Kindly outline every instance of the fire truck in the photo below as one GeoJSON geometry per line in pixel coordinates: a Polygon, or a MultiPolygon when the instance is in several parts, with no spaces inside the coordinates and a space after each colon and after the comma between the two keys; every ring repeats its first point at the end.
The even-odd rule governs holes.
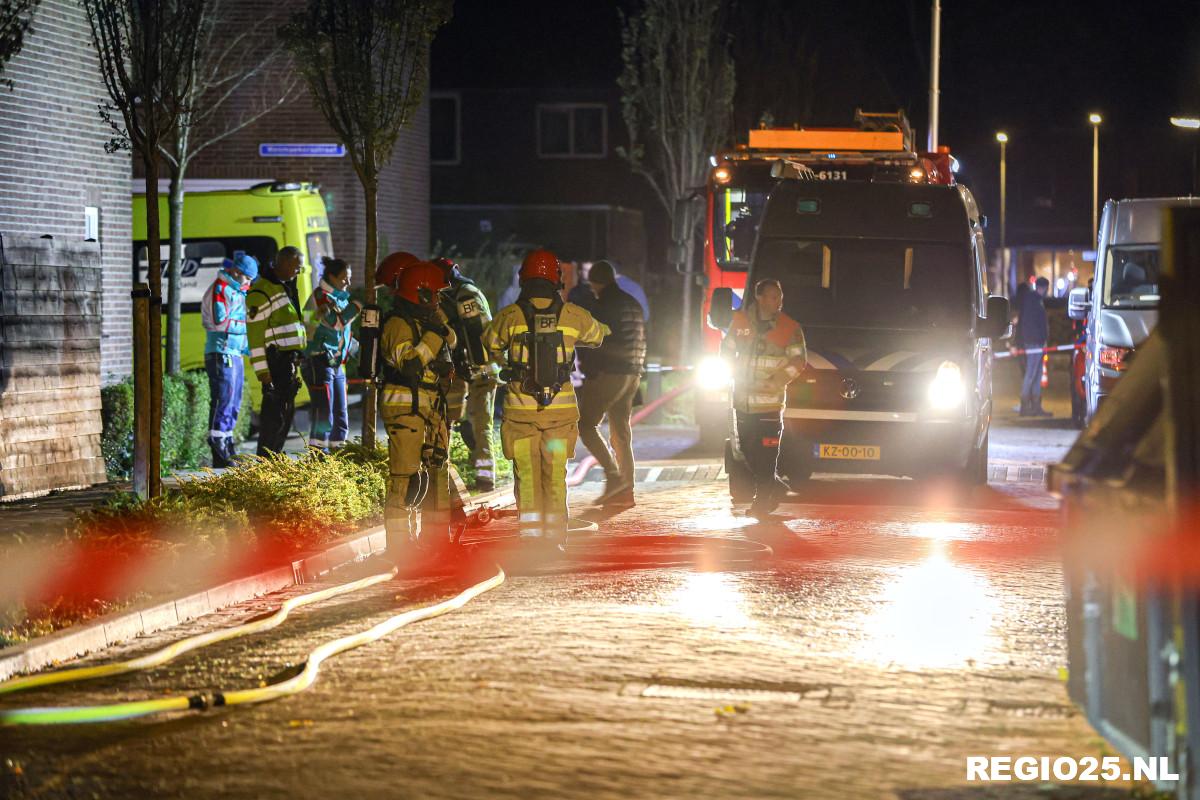
{"type": "Polygon", "coordinates": [[[939,147],[936,153],[918,152],[914,145],[913,131],[903,111],[888,113],[865,112],[858,109],[851,128],[762,128],[749,131],[747,143],[709,156],[708,182],[704,188],[705,214],[703,265],[706,289],[702,355],[697,366],[698,387],[696,413],[702,435],[710,445],[724,436],[728,404],[729,366],[717,356],[722,334],[709,320],[712,292],[722,288],[731,289],[739,305],[766,200],[778,179],[798,170],[810,171],[808,178],[823,181],[953,184],[956,164],[947,147],[939,147]]]}

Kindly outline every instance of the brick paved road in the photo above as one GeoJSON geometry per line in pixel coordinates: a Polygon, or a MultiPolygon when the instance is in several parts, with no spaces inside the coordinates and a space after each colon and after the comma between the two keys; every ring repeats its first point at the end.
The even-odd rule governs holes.
{"type": "MultiPolygon", "coordinates": [[[[517,576],[456,614],[407,629],[327,663],[316,686],[304,695],[257,707],[217,710],[171,720],[55,730],[2,730],[0,797],[352,797],[560,797],[1007,798],[1128,797],[1124,789],[963,784],[966,755],[1101,755],[1106,747],[1068,702],[1060,677],[1065,658],[1061,579],[1054,547],[1053,513],[1035,485],[996,484],[966,501],[937,497],[904,480],[820,480],[813,492],[765,525],[732,512],[720,483],[647,483],[636,508],[601,520],[602,534],[580,544],[575,561],[517,576]],[[733,563],[733,542],[744,552],[751,542],[767,542],[776,556],[756,563],[733,563]],[[671,566],[635,564],[652,549],[671,566]],[[709,570],[684,565],[696,548],[709,570]],[[638,537],[673,536],[653,549],[638,537]]],[[[206,650],[158,671],[71,689],[29,693],[20,704],[78,703],[253,685],[330,638],[366,627],[404,608],[450,595],[466,578],[403,581],[303,610],[279,631],[206,650]]],[[[124,655],[260,612],[280,600],[275,596],[125,647],[124,655]]]]}

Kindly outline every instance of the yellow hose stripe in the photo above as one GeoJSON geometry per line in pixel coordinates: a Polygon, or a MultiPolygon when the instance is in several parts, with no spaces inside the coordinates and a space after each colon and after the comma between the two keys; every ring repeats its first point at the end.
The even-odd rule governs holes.
{"type": "Polygon", "coordinates": [[[496,575],[463,591],[458,595],[435,605],[416,609],[394,616],[365,631],[343,637],[324,644],[310,652],[303,670],[297,675],[275,685],[224,694],[224,705],[232,705],[264,702],[300,692],[310,687],[315,681],[322,662],[338,654],[378,640],[400,628],[421,621],[437,617],[458,609],[474,598],[501,585],[506,577],[503,569],[498,568],[496,575]]]}
{"type": "MultiPolygon", "coordinates": [[[[365,631],[331,641],[310,652],[303,669],[298,675],[270,686],[221,694],[213,694],[212,698],[220,697],[224,706],[264,702],[304,691],[315,682],[321,663],[338,654],[377,640],[404,626],[446,614],[463,606],[472,599],[502,584],[507,576],[499,567],[497,574],[487,580],[468,588],[458,595],[435,605],[416,609],[396,615],[365,631]]],[[[184,695],[162,699],[93,706],[28,708],[0,711],[0,726],[90,723],[121,720],[161,713],[193,709],[192,699],[184,695]]],[[[333,591],[369,581],[390,579],[393,573],[386,573],[312,594],[332,596],[333,591]]]]}
{"type": "Polygon", "coordinates": [[[86,667],[80,667],[35,674],[11,679],[0,683],[0,694],[15,692],[42,686],[92,679],[148,669],[162,665],[185,653],[227,640],[272,629],[285,621],[292,610],[336,596],[356,591],[390,579],[395,572],[389,572],[367,577],[356,581],[288,599],[270,616],[230,628],[185,638],[149,654],[129,661],[86,667]]]}

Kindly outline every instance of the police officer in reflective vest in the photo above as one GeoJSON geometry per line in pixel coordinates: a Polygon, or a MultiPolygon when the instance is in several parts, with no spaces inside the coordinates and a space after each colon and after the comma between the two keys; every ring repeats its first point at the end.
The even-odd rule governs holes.
{"type": "Polygon", "coordinates": [[[258,262],[254,257],[239,251],[231,258],[226,258],[217,277],[202,297],[201,308],[202,321],[206,330],[205,365],[210,391],[210,419],[209,442],[212,453],[212,465],[216,468],[231,466],[235,453],[233,433],[238,418],[244,386],[244,355],[249,354],[246,318],[246,291],[259,274],[258,262]]]}
{"type": "Polygon", "coordinates": [[[566,464],[574,452],[578,431],[579,413],[570,375],[573,368],[575,347],[598,347],[610,330],[584,309],[561,299],[561,269],[557,256],[546,250],[534,250],[525,257],[519,273],[521,292],[516,303],[501,309],[484,333],[483,345],[502,365],[500,377],[507,385],[501,434],[504,455],[513,462],[515,489],[522,537],[535,538],[551,545],[564,540],[568,525],[567,508],[566,464]]]}
{"type": "Polygon", "coordinates": [[[307,340],[295,279],[303,267],[303,256],[297,247],[287,246],[280,250],[273,265],[264,268],[249,290],[246,301],[251,364],[263,388],[259,425],[258,456],[281,452],[291,429],[295,408],[295,398],[300,386],[297,366],[302,362],[307,340]]]}
{"type": "Polygon", "coordinates": [[[721,354],[733,364],[733,404],[735,412],[737,443],[755,477],[755,496],[750,513],[767,514],[774,510],[786,494],[786,489],[778,479],[776,471],[787,385],[799,375],[807,363],[805,337],[800,324],[782,312],[783,292],[778,280],[764,279],[755,284],[753,299],[736,312],[721,347],[721,354]]]}
{"type": "Polygon", "coordinates": [[[451,425],[463,419],[464,411],[471,430],[464,439],[470,447],[475,475],[475,490],[482,492],[494,490],[494,470],[491,435],[497,379],[497,371],[482,343],[483,330],[492,319],[490,307],[483,293],[470,278],[464,275],[458,265],[449,259],[439,257],[432,262],[440,267],[449,287],[442,295],[442,308],[458,340],[452,354],[455,371],[448,398],[448,420],[451,425]]]}
{"type": "Polygon", "coordinates": [[[407,264],[401,271],[385,272],[395,296],[395,307],[383,323],[381,339],[382,416],[388,432],[390,481],[384,510],[389,555],[398,565],[417,548],[434,553],[449,543],[451,516],[451,483],[457,495],[457,475],[451,476],[448,461],[448,427],[446,421],[446,394],[453,368],[449,354],[457,341],[439,305],[440,292],[448,286],[439,267],[425,261],[407,264]]]}

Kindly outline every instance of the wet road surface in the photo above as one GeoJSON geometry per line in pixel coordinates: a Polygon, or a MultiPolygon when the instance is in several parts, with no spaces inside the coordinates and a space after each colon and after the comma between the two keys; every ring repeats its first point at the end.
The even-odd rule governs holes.
{"type": "MultiPolygon", "coordinates": [[[[315,686],[302,695],[263,705],[99,726],[46,729],[0,729],[0,797],[30,797],[560,797],[1113,798],[1130,796],[1119,788],[964,783],[967,755],[1112,755],[1067,699],[1064,687],[1065,627],[1053,505],[1037,485],[994,484],[967,497],[937,487],[887,478],[822,479],[765,522],[733,510],[720,481],[658,482],[640,487],[638,506],[616,514],[584,511],[601,532],[574,541],[571,556],[548,565],[518,565],[505,584],[449,616],[416,625],[326,663],[315,686]]],[[[321,643],[368,627],[405,609],[441,600],[488,574],[494,550],[480,545],[477,565],[457,575],[396,581],[304,609],[276,631],[209,648],[152,672],[3,698],[3,706],[82,704],[256,686],[321,643]]],[[[128,659],[188,634],[236,623],[323,583],[248,603],[103,654],[97,660],[128,659]]],[[[371,562],[329,577],[339,583],[370,570],[371,562]]],[[[496,537],[512,525],[502,518],[480,533],[496,537]]],[[[595,487],[572,495],[579,511],[595,487]]]]}

